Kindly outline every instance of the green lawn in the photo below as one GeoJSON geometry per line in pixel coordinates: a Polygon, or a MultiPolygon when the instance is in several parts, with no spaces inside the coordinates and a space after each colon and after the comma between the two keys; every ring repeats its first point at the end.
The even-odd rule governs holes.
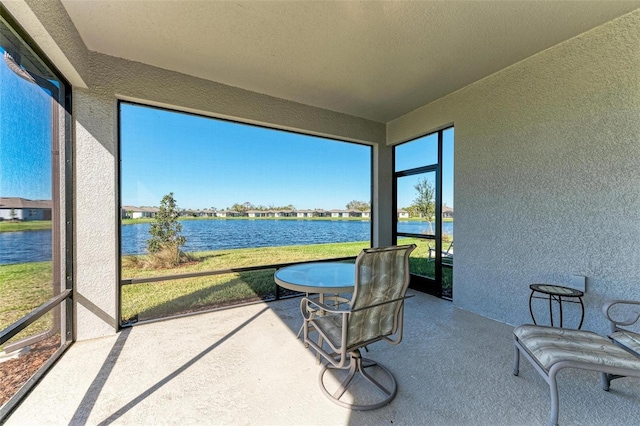
{"type": "Polygon", "coordinates": [[[193,263],[181,265],[175,268],[158,270],[150,269],[142,269],[127,267],[128,261],[132,256],[123,256],[122,278],[130,278],[149,277],[190,273],[195,272],[217,270],[238,267],[266,265],[328,258],[356,256],[362,248],[369,247],[369,242],[351,242],[346,243],[269,247],[222,250],[190,253],[198,260],[193,263]]]}
{"type": "MultiPolygon", "coordinates": [[[[276,286],[273,280],[274,269],[203,277],[180,279],[155,283],[128,285],[123,287],[121,301],[123,321],[134,320],[144,320],[221,306],[275,297],[276,286]]],[[[125,279],[183,274],[195,272],[227,269],[236,267],[264,265],[340,257],[356,256],[361,249],[369,246],[368,242],[343,243],[225,250],[194,253],[195,262],[172,269],[156,270],[127,267],[127,257],[123,258],[122,277],[125,279]]],[[[429,277],[434,277],[434,262],[427,261],[429,246],[435,244],[431,241],[411,239],[401,239],[400,244],[416,243],[418,247],[412,254],[410,261],[412,272],[429,277]]],[[[443,268],[444,289],[451,288],[451,269],[443,268]]]]}
{"type": "Polygon", "coordinates": [[[51,229],[51,221],[0,221],[0,232],[6,232],[29,231],[38,230],[51,229]]]}
{"type": "MultiPolygon", "coordinates": [[[[143,320],[238,303],[275,297],[276,286],[273,280],[274,269],[174,280],[155,283],[128,285],[123,287],[121,301],[123,321],[134,319],[143,320]]],[[[362,248],[370,246],[368,242],[351,242],[346,243],[222,250],[196,253],[192,254],[197,261],[176,268],[160,270],[132,268],[126,257],[123,258],[122,278],[133,278],[162,276],[242,267],[341,257],[356,256],[362,248]]]]}
{"type": "MultiPolygon", "coordinates": [[[[53,296],[52,279],[52,267],[51,262],[35,262],[22,264],[0,266],[0,301],[0,331],[23,317],[48,300],[53,296]]],[[[52,325],[50,314],[45,316],[16,336],[10,341],[15,341],[27,336],[50,329],[52,325]]]]}

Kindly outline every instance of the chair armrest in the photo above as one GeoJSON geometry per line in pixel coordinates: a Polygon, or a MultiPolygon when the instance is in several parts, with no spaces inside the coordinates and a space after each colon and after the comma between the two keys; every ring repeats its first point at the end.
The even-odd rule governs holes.
{"type": "Polygon", "coordinates": [[[605,316],[610,322],[611,328],[611,332],[615,332],[618,328],[618,326],[627,326],[635,324],[640,318],[640,301],[618,300],[614,300],[605,304],[602,309],[605,316]],[[623,313],[619,312],[613,312],[612,308],[617,305],[631,307],[623,313]],[[617,316],[619,315],[624,315],[624,317],[617,316]]]}
{"type": "Polygon", "coordinates": [[[343,314],[352,312],[348,310],[342,310],[336,309],[325,304],[321,303],[316,300],[307,297],[303,297],[301,301],[300,307],[304,318],[307,319],[311,318],[311,315],[308,315],[312,312],[319,311],[326,313],[343,314]]]}
{"type": "Polygon", "coordinates": [[[304,297],[301,301],[301,309],[303,316],[311,310],[320,310],[326,313],[339,314],[347,314],[364,310],[400,301],[413,297],[415,295],[409,295],[403,297],[379,303],[355,309],[344,310],[336,309],[332,308],[327,305],[307,297],[304,297]]]}

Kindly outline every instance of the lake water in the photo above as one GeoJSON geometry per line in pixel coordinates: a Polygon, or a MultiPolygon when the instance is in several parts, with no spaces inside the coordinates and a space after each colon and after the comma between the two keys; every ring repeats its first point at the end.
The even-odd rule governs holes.
{"type": "MultiPolygon", "coordinates": [[[[182,235],[186,237],[187,241],[183,247],[184,251],[189,252],[239,248],[312,244],[358,241],[365,241],[370,239],[370,221],[332,221],[310,220],[265,220],[235,219],[233,220],[196,220],[182,221],[182,235]]],[[[150,222],[142,224],[122,226],[122,254],[140,254],[146,251],[146,242],[149,237],[150,222]]]]}
{"type": "MultiPolygon", "coordinates": [[[[370,241],[370,221],[300,220],[266,220],[236,219],[234,220],[195,220],[181,221],[183,228],[181,234],[188,240],[182,250],[189,252],[255,247],[332,243],[358,241],[370,241]]],[[[51,260],[51,230],[42,231],[14,232],[0,233],[0,264],[4,264],[51,260]]],[[[149,237],[149,223],[122,226],[122,254],[142,254],[146,252],[146,242],[149,237]]],[[[431,225],[427,222],[399,222],[398,232],[423,234],[429,232],[431,225]]],[[[453,233],[453,222],[443,223],[445,233],[453,233]]]]}
{"type": "Polygon", "coordinates": [[[10,264],[28,262],[44,261],[51,260],[52,254],[52,234],[51,230],[40,230],[36,231],[14,232],[4,232],[0,233],[0,264],[10,264]]]}

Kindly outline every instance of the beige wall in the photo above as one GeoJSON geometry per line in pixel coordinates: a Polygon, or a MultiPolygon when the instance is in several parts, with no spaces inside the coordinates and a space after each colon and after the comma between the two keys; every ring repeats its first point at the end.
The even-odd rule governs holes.
{"type": "Polygon", "coordinates": [[[585,328],[607,331],[599,309],[605,300],[613,298],[640,298],[640,97],[640,11],[636,11],[532,57],[389,123],[387,129],[388,143],[393,144],[418,136],[449,123],[455,124],[455,236],[454,303],[459,307],[512,324],[530,322],[528,308],[529,284],[539,282],[568,283],[571,273],[587,276],[585,328]]]}

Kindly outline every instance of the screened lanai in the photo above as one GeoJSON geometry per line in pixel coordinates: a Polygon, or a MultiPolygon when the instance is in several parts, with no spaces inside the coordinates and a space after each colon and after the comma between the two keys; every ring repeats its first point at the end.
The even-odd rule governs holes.
{"type": "MultiPolygon", "coordinates": [[[[7,417],[28,392],[51,366],[105,338],[108,343],[98,351],[128,353],[126,336],[148,327],[172,328],[174,319],[151,324],[123,316],[124,292],[156,285],[153,278],[123,274],[122,228],[130,207],[123,189],[132,182],[123,176],[128,150],[142,140],[123,135],[123,109],[131,106],[282,132],[362,147],[367,203],[365,247],[393,245],[412,235],[398,227],[404,207],[399,194],[408,175],[442,181],[447,136],[452,135],[450,201],[442,189],[436,191],[435,229],[426,240],[436,257],[427,284],[416,283],[407,321],[415,331],[395,350],[411,349],[409,340],[456,315],[466,319],[452,324],[463,329],[484,321],[500,343],[483,351],[504,351],[501,367],[511,354],[510,330],[530,321],[530,283],[571,284],[576,278],[584,284],[584,328],[604,335],[609,327],[599,309],[609,299],[639,299],[640,259],[634,243],[638,240],[640,100],[640,1],[523,2],[141,2],[52,0],[47,2],[2,0],[2,49],[7,70],[47,112],[22,116],[42,119],[42,135],[48,141],[36,159],[47,167],[46,195],[20,193],[8,185],[34,169],[16,167],[12,176],[0,176],[0,197],[52,201],[50,247],[42,283],[47,298],[31,301],[24,314],[3,318],[3,333],[17,340],[38,336],[23,347],[53,338],[52,354],[2,413],[7,417]],[[434,138],[435,159],[400,167],[402,148],[423,138],[434,138]],[[442,254],[454,240],[453,265],[443,265],[442,254]],[[43,318],[54,327],[31,332],[43,318]],[[445,236],[443,223],[455,223],[455,230],[445,236]],[[430,308],[443,316],[426,315],[430,308]]],[[[77,415],[94,423],[117,421],[127,401],[99,407],[99,417],[83,417],[78,413],[91,411],[91,384],[111,376],[101,360],[93,377],[80,377],[86,390],[74,391],[77,415]]],[[[10,158],[30,158],[29,150],[11,151],[7,142],[14,122],[8,110],[22,108],[16,96],[2,95],[2,169],[9,170],[10,158]]],[[[284,319],[288,344],[297,351],[292,303],[272,282],[273,267],[259,278],[273,287],[274,306],[288,306],[284,319]]],[[[263,264],[279,267],[292,260],[254,261],[244,261],[220,268],[221,273],[250,275],[263,264]]],[[[464,369],[439,365],[427,352],[413,366],[421,370],[463,374],[464,369]]],[[[540,419],[546,419],[546,389],[533,374],[524,380],[542,393],[540,419]]],[[[202,212],[230,210],[227,204],[184,205],[202,212]]],[[[348,208],[339,206],[300,205],[299,212],[348,208]]],[[[516,392],[508,366],[501,385],[516,392]]],[[[230,138],[215,148],[221,152],[240,145],[230,138]]],[[[18,214],[9,207],[0,226],[14,221],[18,214]]],[[[570,324],[581,315],[569,305],[565,320],[570,324]]],[[[354,258],[361,247],[334,256],[354,258]]],[[[184,321],[198,321],[220,313],[206,313],[184,321]]],[[[518,395],[503,408],[513,414],[518,395]]],[[[576,410],[566,417],[579,424],[582,420],[576,410]]],[[[548,321],[546,305],[540,305],[541,321],[548,321]]],[[[337,165],[325,171],[327,176],[341,174],[337,165]]],[[[483,401],[486,396],[477,393],[464,400],[483,401]]],[[[478,422],[496,423],[490,412],[478,422]]],[[[135,208],[159,207],[140,200],[135,208]]],[[[227,171],[226,178],[240,176],[236,169],[227,171]]],[[[9,271],[0,280],[8,289],[9,271]]],[[[486,353],[476,347],[483,364],[486,353]]],[[[588,381],[577,373],[575,383],[588,381]]],[[[604,415],[599,405],[593,418],[604,415]]],[[[148,382],[164,384],[161,376],[148,382]]],[[[271,314],[281,308],[265,307],[271,314]]],[[[518,422],[507,415],[505,423],[518,422]]],[[[294,261],[312,260],[302,255],[294,261]]]]}

